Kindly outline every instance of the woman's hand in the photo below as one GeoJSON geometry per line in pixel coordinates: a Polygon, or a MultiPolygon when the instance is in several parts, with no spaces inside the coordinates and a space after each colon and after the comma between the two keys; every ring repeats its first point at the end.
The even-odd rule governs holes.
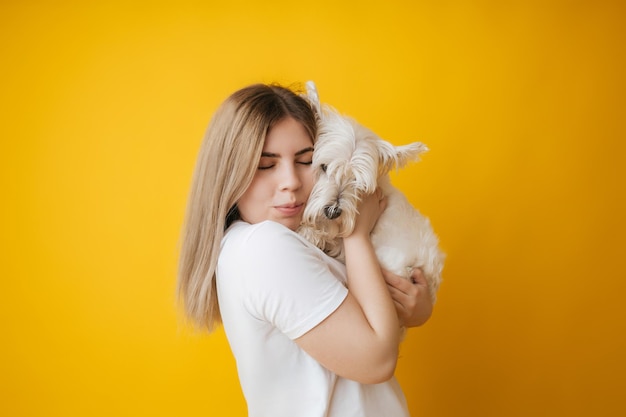
{"type": "Polygon", "coordinates": [[[361,234],[367,236],[371,233],[378,219],[385,209],[387,205],[387,199],[383,194],[381,189],[377,188],[375,192],[368,195],[364,195],[358,207],[358,214],[353,232],[353,234],[361,234]]]}
{"type": "Polygon", "coordinates": [[[407,327],[416,327],[424,324],[431,317],[433,306],[429,289],[427,282],[421,270],[416,268],[413,272],[411,276],[413,282],[402,277],[385,270],[383,270],[383,274],[392,298],[395,304],[398,317],[401,325],[407,327]]]}

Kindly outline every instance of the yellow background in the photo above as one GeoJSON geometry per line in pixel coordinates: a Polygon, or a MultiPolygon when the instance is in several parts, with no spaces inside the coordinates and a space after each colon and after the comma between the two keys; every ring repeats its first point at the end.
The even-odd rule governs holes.
{"type": "Polygon", "coordinates": [[[230,92],[250,83],[316,81],[322,98],[396,144],[420,139],[432,149],[420,162],[394,175],[394,181],[432,221],[448,257],[436,312],[424,328],[412,329],[403,345],[397,373],[414,416],[614,416],[626,414],[626,301],[626,226],[624,2],[616,1],[392,1],[315,2],[211,1],[142,2],[3,1],[0,6],[1,272],[0,416],[243,416],[246,412],[233,361],[222,331],[210,336],[195,334],[178,318],[173,297],[179,231],[196,154],[211,113],[230,92]]]}

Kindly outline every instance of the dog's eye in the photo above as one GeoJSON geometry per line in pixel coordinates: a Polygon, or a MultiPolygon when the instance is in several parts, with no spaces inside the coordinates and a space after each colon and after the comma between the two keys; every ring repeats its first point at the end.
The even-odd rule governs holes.
{"type": "Polygon", "coordinates": [[[327,170],[327,165],[325,164],[321,164],[321,166],[320,167],[323,172],[326,172],[327,170]]]}

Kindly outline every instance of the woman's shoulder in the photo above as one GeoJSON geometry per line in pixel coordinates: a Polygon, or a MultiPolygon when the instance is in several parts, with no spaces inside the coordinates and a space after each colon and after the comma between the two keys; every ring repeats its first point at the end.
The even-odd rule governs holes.
{"type": "Polygon", "coordinates": [[[272,264],[283,263],[303,265],[313,263],[322,263],[329,266],[339,276],[344,276],[345,267],[341,262],[329,256],[296,232],[279,223],[267,220],[256,224],[251,224],[241,221],[232,224],[226,233],[221,245],[220,260],[224,262],[233,262],[246,265],[252,268],[272,264]]]}
{"type": "Polygon", "coordinates": [[[308,269],[318,270],[321,263],[327,263],[326,256],[315,246],[287,227],[272,221],[265,221],[255,224],[238,221],[230,226],[222,242],[218,266],[223,271],[236,271],[241,275],[252,275],[269,269],[273,271],[275,276],[279,276],[279,271],[283,271],[285,276],[291,276],[286,272],[301,271],[308,269]]]}
{"type": "Polygon", "coordinates": [[[257,246],[280,245],[284,244],[291,245],[297,243],[308,246],[309,242],[305,240],[295,232],[283,225],[273,221],[268,220],[254,224],[238,221],[232,224],[226,232],[223,244],[229,244],[234,241],[238,245],[246,245],[257,246]]]}

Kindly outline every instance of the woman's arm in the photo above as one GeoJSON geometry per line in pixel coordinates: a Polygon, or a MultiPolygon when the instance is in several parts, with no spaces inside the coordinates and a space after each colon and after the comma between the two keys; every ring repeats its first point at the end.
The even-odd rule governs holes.
{"type": "Polygon", "coordinates": [[[383,274],[387,283],[390,294],[395,303],[398,316],[401,325],[408,327],[415,327],[423,325],[430,317],[433,310],[433,306],[428,285],[424,276],[420,269],[415,269],[411,277],[414,281],[412,282],[402,277],[383,270],[383,274]]]}
{"type": "Polygon", "coordinates": [[[353,233],[344,239],[344,245],[349,292],[343,303],[329,316],[317,326],[296,340],[297,344],[325,367],[343,377],[370,384],[383,382],[392,377],[396,366],[400,336],[400,326],[394,302],[389,292],[373,248],[369,235],[386,204],[378,192],[364,198],[359,208],[360,213],[353,233]]]}

